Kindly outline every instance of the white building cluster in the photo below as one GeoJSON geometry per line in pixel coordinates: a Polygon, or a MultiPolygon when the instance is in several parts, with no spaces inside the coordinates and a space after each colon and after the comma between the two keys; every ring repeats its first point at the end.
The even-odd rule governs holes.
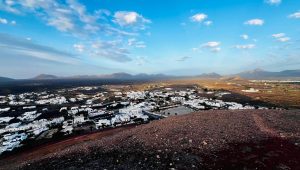
{"type": "Polygon", "coordinates": [[[231,110],[246,109],[255,109],[255,107],[247,105],[243,105],[235,102],[225,102],[221,100],[215,100],[204,98],[202,99],[195,99],[186,101],[183,103],[184,105],[197,110],[212,109],[227,109],[231,110]]]}
{"type": "Polygon", "coordinates": [[[0,154],[6,151],[10,151],[23,145],[22,144],[21,142],[28,138],[33,138],[33,139],[40,135],[41,133],[48,130],[52,127],[56,125],[60,124],[64,121],[64,117],[58,117],[60,118],[55,118],[51,120],[42,119],[34,121],[31,122],[27,124],[22,122],[14,123],[8,125],[4,128],[0,129],[0,135],[2,135],[3,136],[1,140],[0,150],[0,154]]]}
{"type": "MultiPolygon", "coordinates": [[[[221,100],[224,95],[230,95],[230,92],[217,91],[203,92],[202,90],[198,91],[193,88],[181,88],[177,90],[174,88],[166,88],[162,87],[158,89],[146,91],[121,91],[113,90],[103,91],[102,88],[91,86],[93,87],[80,87],[50,91],[15,94],[9,94],[5,96],[0,96],[0,135],[1,139],[0,152],[10,151],[23,145],[28,140],[34,140],[41,139],[48,134],[57,133],[66,135],[71,134],[81,129],[99,129],[137,123],[143,123],[155,119],[159,119],[166,116],[159,113],[167,109],[179,107],[190,108],[187,110],[226,109],[253,109],[258,108],[253,106],[232,102],[223,101],[221,100]]],[[[258,107],[260,109],[266,109],[262,107],[258,107]]]]}
{"type": "Polygon", "coordinates": [[[132,92],[127,92],[127,94],[126,94],[128,98],[136,100],[139,99],[145,99],[146,95],[146,92],[142,91],[130,91],[132,92]]]}

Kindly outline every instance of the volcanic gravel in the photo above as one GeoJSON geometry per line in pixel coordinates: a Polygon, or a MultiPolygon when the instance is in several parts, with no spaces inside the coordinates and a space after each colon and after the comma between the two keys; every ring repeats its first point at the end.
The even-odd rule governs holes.
{"type": "Polygon", "coordinates": [[[19,164],[21,169],[300,169],[300,114],[299,110],[240,110],[236,111],[222,110],[211,110],[180,116],[176,116],[138,126],[129,130],[122,131],[110,136],[66,147],[60,151],[42,156],[33,160],[27,160],[19,164]]]}

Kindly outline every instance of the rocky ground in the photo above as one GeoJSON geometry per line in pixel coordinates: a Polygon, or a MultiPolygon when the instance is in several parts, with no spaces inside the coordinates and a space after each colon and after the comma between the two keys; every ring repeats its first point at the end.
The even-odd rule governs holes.
{"type": "Polygon", "coordinates": [[[109,135],[101,135],[97,138],[93,137],[90,141],[88,136],[82,138],[81,142],[65,145],[61,143],[54,144],[50,147],[58,147],[61,149],[44,152],[35,151],[35,158],[32,154],[30,158],[16,156],[12,158],[7,158],[0,161],[0,168],[5,169],[115,169],[282,169],[286,170],[291,169],[300,169],[300,110],[244,110],[237,111],[211,110],[180,116],[172,117],[127,129],[123,130],[119,130],[109,135]]]}

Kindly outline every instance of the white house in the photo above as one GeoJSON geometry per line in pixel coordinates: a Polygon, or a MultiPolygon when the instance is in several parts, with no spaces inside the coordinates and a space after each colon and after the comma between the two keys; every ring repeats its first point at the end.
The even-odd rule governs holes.
{"type": "Polygon", "coordinates": [[[12,108],[9,107],[5,107],[7,108],[0,108],[0,112],[6,112],[10,110],[12,108]]]}
{"type": "Polygon", "coordinates": [[[74,120],[74,124],[80,124],[85,122],[85,119],[83,115],[78,115],[80,116],[75,116],[73,120],[74,120]]]}

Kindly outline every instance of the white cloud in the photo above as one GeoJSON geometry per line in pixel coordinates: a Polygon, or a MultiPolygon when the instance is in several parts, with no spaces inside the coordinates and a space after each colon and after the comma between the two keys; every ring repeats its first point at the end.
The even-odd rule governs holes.
{"type": "MultiPolygon", "coordinates": [[[[43,20],[48,25],[54,27],[58,30],[63,32],[67,32],[71,34],[83,33],[82,28],[85,23],[78,21],[79,19],[77,18],[81,18],[79,14],[75,11],[69,3],[71,1],[75,2],[75,0],[69,0],[65,3],[60,3],[59,1],[47,0],[17,0],[13,2],[7,1],[3,4],[0,4],[6,8],[10,7],[9,8],[13,9],[19,13],[20,14],[26,14],[28,13],[33,14],[37,16],[43,20]]],[[[13,12],[14,11],[8,10],[9,12],[13,12]]]]}
{"type": "Polygon", "coordinates": [[[127,25],[135,24],[138,20],[138,16],[140,16],[135,12],[129,12],[122,11],[115,13],[115,18],[117,23],[122,26],[127,25]]]}
{"type": "Polygon", "coordinates": [[[258,26],[262,26],[264,24],[264,20],[260,19],[252,19],[247,21],[243,24],[249,25],[258,26]]]}
{"type": "Polygon", "coordinates": [[[87,8],[83,5],[79,3],[75,0],[67,0],[68,3],[70,8],[71,9],[76,12],[79,17],[79,19],[83,22],[87,24],[90,24],[95,23],[95,22],[97,18],[98,17],[87,14],[86,9],[87,8]]]}
{"type": "Polygon", "coordinates": [[[284,33],[279,33],[277,34],[273,34],[272,37],[276,39],[278,41],[282,42],[286,42],[290,40],[290,38],[285,36],[287,35],[284,33]]]}
{"type": "Polygon", "coordinates": [[[138,41],[134,38],[130,38],[129,40],[128,38],[128,46],[132,46],[138,48],[146,48],[146,46],[144,42],[142,41],[138,41]]]}
{"type": "Polygon", "coordinates": [[[141,29],[144,29],[145,25],[144,27],[144,24],[152,23],[151,22],[150,20],[145,18],[141,15],[136,12],[132,11],[119,11],[114,14],[114,22],[121,26],[139,25],[141,29]]]}
{"type": "Polygon", "coordinates": [[[99,57],[106,58],[113,61],[118,62],[128,62],[133,60],[129,57],[130,52],[125,48],[123,46],[121,41],[117,40],[115,41],[101,41],[93,42],[91,45],[91,54],[96,57],[99,57]]]}
{"type": "Polygon", "coordinates": [[[75,50],[79,52],[83,52],[85,50],[85,46],[81,44],[74,44],[73,46],[75,50]]]}
{"type": "Polygon", "coordinates": [[[20,14],[20,11],[14,8],[13,5],[15,5],[16,2],[13,0],[4,0],[0,1],[0,10],[2,10],[16,14],[20,14]]]}
{"type": "Polygon", "coordinates": [[[18,54],[18,52],[20,56],[26,56],[33,57],[45,60],[47,60],[60,63],[71,64],[73,65],[78,63],[79,61],[73,58],[66,58],[65,56],[61,55],[53,55],[53,54],[42,51],[33,51],[21,49],[15,49],[15,53],[18,54]]]}
{"type": "Polygon", "coordinates": [[[208,42],[204,44],[202,44],[202,47],[212,48],[217,47],[221,44],[220,42],[212,41],[210,42],[208,42]]]}
{"type": "Polygon", "coordinates": [[[254,44],[248,44],[244,45],[236,45],[235,48],[240,49],[251,49],[255,48],[256,45],[254,44]]]}
{"type": "Polygon", "coordinates": [[[12,36],[7,34],[0,34],[0,45],[1,43],[0,49],[2,54],[8,57],[29,57],[46,60],[49,61],[62,63],[69,64],[76,64],[81,61],[80,60],[76,58],[77,57],[73,54],[58,50],[48,46],[45,46],[37,44],[31,41],[29,41],[23,38],[17,37],[12,36]]]}
{"type": "MultiPolygon", "coordinates": [[[[136,37],[143,30],[147,29],[147,24],[152,22],[148,19],[144,18],[141,14],[133,11],[118,11],[111,16],[111,12],[105,9],[100,9],[92,11],[88,10],[84,4],[81,4],[79,0],[62,0],[64,1],[52,0],[0,0],[0,9],[15,14],[20,14],[20,16],[24,16],[28,14],[33,15],[41,19],[45,24],[54,28],[59,31],[72,36],[83,41],[82,44],[73,44],[73,47],[80,52],[86,51],[88,56],[89,54],[102,57],[118,62],[126,62],[132,60],[129,56],[129,45],[126,46],[128,38],[136,37]],[[92,46],[90,42],[95,42],[92,46]],[[105,39],[105,41],[100,41],[101,39],[105,39]],[[118,41],[114,41],[114,39],[118,39],[118,41]]],[[[135,40],[132,47],[137,48],[145,48],[146,46],[144,42],[135,40]]],[[[15,21],[10,21],[0,18],[0,23],[16,25],[15,21]]]]}
{"type": "MultiPolygon", "coordinates": [[[[82,37],[86,38],[88,36],[101,33],[109,34],[110,36],[114,35],[119,36],[131,36],[136,34],[121,30],[109,22],[113,19],[108,10],[102,9],[97,10],[90,12],[86,9],[86,7],[77,0],[54,1],[52,0],[14,0],[16,1],[8,0],[0,0],[0,10],[4,10],[12,13],[24,15],[29,13],[34,15],[43,20],[46,24],[55,28],[60,31],[73,35],[77,37],[82,37]]],[[[142,17],[138,14],[138,18],[142,17]]],[[[145,20],[142,21],[146,22],[145,20]]]]}
{"type": "Polygon", "coordinates": [[[51,4],[51,0],[41,0],[43,1],[39,0],[40,1],[36,0],[23,0],[15,2],[15,4],[19,3],[23,6],[31,9],[36,9],[49,6],[51,4]]]}
{"type": "Polygon", "coordinates": [[[142,41],[140,41],[136,43],[135,47],[138,48],[146,48],[146,46],[144,42],[142,41]]]}
{"type": "Polygon", "coordinates": [[[205,14],[203,13],[199,13],[194,15],[190,18],[192,20],[190,21],[197,22],[202,22],[209,17],[205,14]]]}
{"type": "Polygon", "coordinates": [[[272,37],[276,38],[280,38],[285,36],[285,33],[279,33],[277,34],[273,34],[272,37]]]}
{"type": "Polygon", "coordinates": [[[97,26],[89,24],[87,24],[84,26],[84,30],[94,33],[95,33],[101,29],[97,26]]]}
{"type": "Polygon", "coordinates": [[[72,20],[68,17],[62,16],[59,17],[51,18],[48,20],[48,25],[53,26],[60,31],[65,32],[74,30],[75,26],[75,25],[72,20]]]}
{"type": "Polygon", "coordinates": [[[249,36],[246,34],[244,34],[240,36],[242,39],[247,40],[249,39],[249,36]]]}
{"type": "Polygon", "coordinates": [[[205,20],[204,25],[209,26],[213,24],[213,22],[211,21],[206,21],[205,20]]]}
{"type": "Polygon", "coordinates": [[[15,20],[10,21],[4,18],[0,18],[0,24],[7,24],[16,25],[16,21],[13,21],[15,20]]]}
{"type": "Polygon", "coordinates": [[[300,19],[300,11],[294,13],[290,15],[289,14],[289,18],[300,19]]]}
{"type": "Polygon", "coordinates": [[[0,18],[0,23],[3,24],[7,24],[8,22],[6,19],[2,18],[0,18]]]}
{"type": "Polygon", "coordinates": [[[271,5],[278,5],[283,1],[279,0],[266,0],[266,4],[267,3],[271,5]]]}
{"type": "Polygon", "coordinates": [[[206,48],[210,49],[211,52],[220,52],[221,50],[220,45],[221,43],[220,42],[212,41],[211,42],[207,42],[207,43],[201,45],[202,48],[206,48]]]}
{"type": "Polygon", "coordinates": [[[290,40],[290,38],[288,37],[283,37],[276,39],[281,42],[286,42],[290,40]]]}

